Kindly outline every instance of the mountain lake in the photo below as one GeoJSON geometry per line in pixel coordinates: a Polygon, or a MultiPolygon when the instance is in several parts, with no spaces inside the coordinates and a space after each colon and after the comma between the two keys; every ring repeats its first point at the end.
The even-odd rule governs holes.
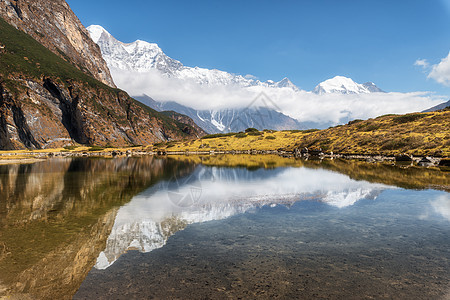
{"type": "Polygon", "coordinates": [[[0,299],[333,299],[450,299],[450,171],[445,169],[348,160],[306,160],[267,155],[225,155],[221,156],[122,157],[113,159],[97,158],[54,158],[32,164],[0,165],[0,299]]]}

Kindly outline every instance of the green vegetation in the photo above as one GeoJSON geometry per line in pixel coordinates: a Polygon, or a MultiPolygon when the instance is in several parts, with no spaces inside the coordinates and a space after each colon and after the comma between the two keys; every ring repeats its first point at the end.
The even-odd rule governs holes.
{"type": "Polygon", "coordinates": [[[393,120],[396,123],[403,124],[401,123],[413,122],[419,119],[426,117],[426,114],[422,113],[418,113],[414,114],[410,114],[394,117],[393,120]]]}
{"type": "Polygon", "coordinates": [[[30,36],[16,29],[1,18],[0,19],[0,40],[5,47],[0,55],[0,74],[2,73],[2,80],[5,84],[12,92],[17,91],[18,87],[13,80],[6,80],[10,74],[21,74],[26,78],[35,79],[40,81],[43,76],[51,77],[61,84],[66,85],[68,81],[79,81],[87,83],[90,87],[115,90],[100,82],[79,70],[71,64],[50,51],[30,36]]]}
{"type": "Polygon", "coordinates": [[[253,131],[246,133],[250,136],[259,136],[263,134],[264,133],[262,133],[258,131],[253,131]]]}
{"type": "Polygon", "coordinates": [[[88,150],[89,151],[103,151],[104,149],[103,147],[94,145],[95,146],[91,146],[88,150]]]}
{"type": "Polygon", "coordinates": [[[74,150],[78,148],[78,146],[71,145],[69,146],[65,146],[64,149],[66,150],[70,150],[70,151],[74,150]]]}
{"type": "Polygon", "coordinates": [[[218,133],[216,134],[211,134],[203,136],[201,139],[208,139],[224,137],[233,136],[237,133],[218,133]]]}
{"type": "Polygon", "coordinates": [[[349,125],[350,125],[364,121],[360,119],[356,119],[351,121],[350,121],[346,124],[349,125]]]}
{"type": "Polygon", "coordinates": [[[247,134],[240,132],[242,133],[238,133],[234,136],[237,138],[243,138],[247,137],[247,134]]]}
{"type": "Polygon", "coordinates": [[[301,131],[303,133],[311,133],[316,132],[321,130],[319,129],[310,129],[301,131]]]}

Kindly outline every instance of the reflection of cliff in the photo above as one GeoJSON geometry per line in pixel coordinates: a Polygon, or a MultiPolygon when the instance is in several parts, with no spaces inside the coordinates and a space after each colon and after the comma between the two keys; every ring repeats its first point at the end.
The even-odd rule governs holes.
{"type": "Polygon", "coordinates": [[[31,165],[0,166],[0,296],[10,295],[36,299],[54,299],[71,298],[95,262],[98,255],[105,246],[106,240],[111,231],[118,208],[147,187],[163,178],[168,178],[175,172],[188,172],[192,169],[187,165],[148,157],[139,159],[125,158],[106,160],[84,159],[49,160],[31,165]]]}

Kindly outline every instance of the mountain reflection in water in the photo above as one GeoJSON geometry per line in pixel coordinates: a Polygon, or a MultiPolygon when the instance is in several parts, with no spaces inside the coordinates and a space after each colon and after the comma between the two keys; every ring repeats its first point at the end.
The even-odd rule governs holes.
{"type": "MultiPolygon", "coordinates": [[[[448,191],[450,186],[448,174],[436,169],[400,169],[394,166],[361,163],[352,161],[305,161],[273,156],[242,156],[157,158],[153,157],[102,159],[53,159],[29,165],[0,165],[0,297],[31,299],[70,299],[84,282],[75,297],[88,298],[101,287],[95,276],[112,276],[120,281],[121,276],[114,275],[118,269],[128,274],[132,269],[123,269],[122,258],[133,257],[134,250],[144,253],[151,252],[150,258],[169,250],[199,225],[206,238],[225,233],[208,234],[209,230],[220,230],[219,224],[229,226],[229,235],[238,234],[246,225],[240,225],[239,220],[248,216],[264,216],[263,221],[285,228],[283,232],[290,232],[292,224],[283,224],[283,216],[288,212],[300,220],[308,220],[308,210],[299,209],[301,203],[315,203],[318,215],[325,215],[330,211],[343,216],[360,203],[371,203],[364,212],[369,223],[376,218],[371,216],[371,209],[377,205],[385,206],[386,191],[398,191],[391,203],[401,202],[404,191],[396,187],[419,189],[432,187],[448,191]],[[271,217],[270,212],[279,212],[271,217]]],[[[406,204],[415,208],[416,219],[435,223],[438,217],[446,222],[450,221],[450,201],[448,193],[432,191],[435,195],[424,191],[424,200],[406,204]]],[[[177,262],[161,260],[167,268],[177,262]]],[[[256,246],[265,239],[261,236],[252,244],[256,246]]],[[[397,210],[399,206],[393,206],[385,215],[397,210]]],[[[293,242],[281,239],[276,245],[293,242]]],[[[312,221],[308,226],[321,227],[312,221]]],[[[135,297],[146,297],[146,294],[134,294],[135,297]]],[[[255,239],[262,233],[254,232],[255,239]]],[[[122,284],[108,279],[111,284],[122,284]]],[[[332,221],[345,226],[341,221],[332,221]]],[[[212,245],[204,244],[205,249],[212,245]]],[[[162,273],[165,267],[159,266],[162,273]]],[[[446,281],[450,276],[440,279],[446,281]]]]}
{"type": "Polygon", "coordinates": [[[104,269],[108,267],[119,257],[128,250],[138,250],[142,252],[147,252],[162,247],[170,236],[179,230],[183,229],[189,224],[224,219],[266,205],[272,206],[277,205],[289,206],[296,202],[303,200],[312,200],[321,202],[340,208],[352,205],[357,201],[363,199],[375,199],[380,192],[388,187],[384,185],[352,180],[344,175],[323,170],[316,170],[304,168],[285,168],[266,170],[249,171],[245,169],[238,169],[198,166],[195,172],[183,178],[173,178],[168,182],[163,182],[133,198],[131,202],[119,209],[112,232],[107,241],[107,248],[100,254],[95,268],[104,269]],[[198,191],[195,196],[193,190],[198,191]]]}

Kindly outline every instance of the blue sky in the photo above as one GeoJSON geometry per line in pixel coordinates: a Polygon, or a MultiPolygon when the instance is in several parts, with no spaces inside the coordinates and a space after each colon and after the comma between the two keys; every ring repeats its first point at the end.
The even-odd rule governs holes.
{"type": "Polygon", "coordinates": [[[182,1],[178,0],[155,1],[149,0],[122,1],[116,0],[66,0],[85,26],[93,24],[101,25],[122,42],[131,42],[137,39],[158,43],[165,53],[186,65],[213,68],[244,75],[251,74],[262,80],[289,78],[302,89],[311,90],[319,82],[338,75],[350,77],[360,83],[372,81],[386,91],[408,92],[415,91],[432,91],[442,95],[450,95],[450,88],[427,78],[427,70],[413,64],[418,59],[426,59],[431,65],[437,64],[450,53],[450,0],[379,0],[375,1],[355,0],[266,1],[262,0],[229,1],[201,0],[182,1]]]}

